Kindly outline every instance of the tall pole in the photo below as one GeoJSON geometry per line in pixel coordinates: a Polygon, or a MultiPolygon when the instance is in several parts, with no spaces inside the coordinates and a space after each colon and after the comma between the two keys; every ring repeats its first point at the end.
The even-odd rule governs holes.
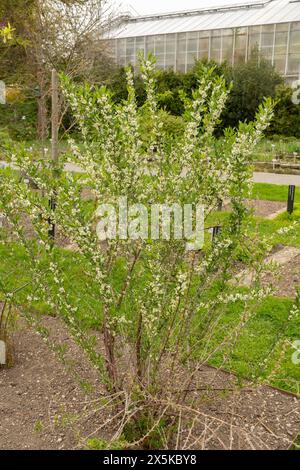
{"type": "MultiPolygon", "coordinates": [[[[51,79],[52,87],[52,111],[51,115],[52,135],[51,145],[52,151],[52,159],[54,163],[54,178],[57,170],[58,158],[58,142],[59,126],[58,111],[59,107],[58,96],[58,77],[57,73],[54,68],[52,71],[52,81],[51,79]]],[[[54,243],[55,235],[55,223],[50,218],[49,223],[49,237],[54,243]]],[[[49,201],[50,210],[54,213],[56,206],[56,199],[54,194],[49,201]]]]}
{"type": "Polygon", "coordinates": [[[58,100],[58,77],[57,73],[55,69],[53,69],[52,72],[52,158],[55,163],[58,163],[58,136],[59,128],[58,130],[59,125],[58,120],[58,109],[59,105],[58,100]]]}

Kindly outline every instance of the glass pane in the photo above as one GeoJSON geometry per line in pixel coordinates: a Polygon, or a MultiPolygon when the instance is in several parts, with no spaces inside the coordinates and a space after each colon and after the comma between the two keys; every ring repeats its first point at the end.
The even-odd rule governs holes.
{"type": "Polygon", "coordinates": [[[245,28],[240,28],[236,30],[236,34],[235,51],[234,58],[235,62],[245,62],[246,56],[246,47],[247,37],[246,32],[247,32],[245,28]]]}
{"type": "Polygon", "coordinates": [[[160,35],[155,37],[155,55],[162,54],[164,54],[165,48],[165,37],[164,35],[160,35]]]}
{"type": "Polygon", "coordinates": [[[289,24],[288,23],[284,23],[282,24],[277,24],[276,27],[276,31],[279,32],[287,32],[289,28],[289,24]]]}
{"type": "Polygon", "coordinates": [[[233,50],[233,36],[226,36],[222,38],[222,57],[224,61],[225,59],[230,61],[232,60],[233,50]]]}
{"type": "Polygon", "coordinates": [[[300,53],[300,23],[294,23],[291,25],[290,42],[290,52],[293,53],[300,53]]]}
{"type": "Polygon", "coordinates": [[[274,36],[274,31],[269,33],[263,32],[261,38],[261,45],[262,47],[267,46],[272,46],[273,48],[274,36]]]}
{"type": "Polygon", "coordinates": [[[195,62],[195,59],[197,59],[197,57],[196,53],[188,53],[187,56],[187,67],[189,68],[193,66],[194,66],[195,62]]]}
{"type": "Polygon", "coordinates": [[[300,54],[300,43],[291,42],[290,47],[290,51],[291,53],[295,53],[300,54]]]}
{"type": "Polygon", "coordinates": [[[117,40],[112,40],[114,41],[110,41],[109,40],[108,45],[111,50],[112,54],[116,57],[117,57],[117,40]]]}
{"type": "Polygon", "coordinates": [[[272,61],[273,57],[274,35],[275,27],[274,23],[273,25],[266,25],[262,26],[261,41],[261,52],[264,58],[270,61],[272,61]]]}
{"type": "Polygon", "coordinates": [[[201,38],[199,41],[199,51],[207,51],[208,54],[209,46],[209,38],[201,38]]]}
{"type": "Polygon", "coordinates": [[[178,52],[181,53],[186,52],[186,33],[182,33],[178,34],[178,52]]]}
{"type": "Polygon", "coordinates": [[[285,81],[288,86],[293,87],[294,87],[294,82],[297,81],[298,81],[298,77],[296,74],[295,76],[286,78],[285,81]]]}
{"type": "Polygon", "coordinates": [[[144,39],[144,37],[137,37],[136,40],[136,44],[137,48],[139,45],[139,47],[144,46],[145,37],[144,39]]]}
{"type": "Polygon", "coordinates": [[[135,55],[133,54],[128,55],[127,53],[126,58],[127,65],[128,64],[134,65],[135,63],[135,55]]]}
{"type": "Polygon", "coordinates": [[[186,54],[179,53],[177,56],[177,67],[176,65],[177,70],[185,72],[183,71],[185,71],[186,55],[186,54]]]}
{"type": "Polygon", "coordinates": [[[136,38],[136,56],[138,57],[142,52],[145,57],[145,42],[144,37],[140,37],[142,38],[136,38]]]}
{"type": "Polygon", "coordinates": [[[288,33],[284,32],[276,31],[275,40],[275,47],[285,46],[285,48],[286,48],[288,36],[288,33]]]}
{"type": "Polygon", "coordinates": [[[273,49],[267,48],[266,49],[262,49],[261,53],[262,53],[263,58],[267,60],[272,62],[273,56],[273,49]]]}
{"type": "Polygon", "coordinates": [[[288,74],[300,74],[300,56],[297,54],[289,54],[288,65],[288,74]]]}
{"type": "Polygon", "coordinates": [[[196,32],[188,32],[187,35],[187,39],[198,39],[198,34],[200,33],[196,32]]]}
{"type": "Polygon", "coordinates": [[[286,55],[281,55],[283,56],[275,56],[274,65],[276,69],[279,73],[283,74],[285,73],[286,59],[286,55]]]}
{"type": "Polygon", "coordinates": [[[136,39],[136,48],[139,49],[143,49],[144,47],[144,41],[145,43],[144,37],[139,37],[137,38],[136,39]]]}
{"type": "Polygon", "coordinates": [[[128,38],[126,41],[126,54],[132,54],[130,53],[134,52],[135,42],[133,38],[128,38]]]}
{"type": "Polygon", "coordinates": [[[190,52],[197,52],[198,40],[198,33],[188,33],[187,36],[187,51],[190,52]]]}
{"type": "Polygon", "coordinates": [[[146,38],[146,50],[147,56],[149,52],[155,53],[154,52],[154,37],[152,36],[150,36],[146,38]]]}
{"type": "Polygon", "coordinates": [[[219,62],[221,61],[221,31],[219,30],[215,31],[212,31],[211,46],[211,58],[216,61],[219,62]]]}
{"type": "Polygon", "coordinates": [[[221,38],[220,36],[218,37],[212,37],[211,42],[211,49],[213,50],[217,50],[221,49],[221,38]]]}
{"type": "Polygon", "coordinates": [[[291,23],[291,31],[299,31],[300,29],[300,22],[295,22],[291,23]]]}
{"type": "Polygon", "coordinates": [[[117,44],[118,54],[121,56],[126,54],[126,39],[118,39],[117,44]]]}
{"type": "Polygon", "coordinates": [[[234,32],[234,29],[230,28],[228,29],[224,29],[222,30],[222,34],[223,38],[225,36],[233,36],[234,32]]]}
{"type": "Polygon", "coordinates": [[[201,59],[208,59],[208,50],[206,51],[199,51],[199,53],[198,58],[201,59]]]}
{"type": "Polygon", "coordinates": [[[219,63],[220,61],[221,63],[221,49],[218,50],[212,51],[211,52],[211,59],[219,63]]]}
{"type": "Polygon", "coordinates": [[[253,26],[249,27],[249,35],[256,35],[260,34],[261,30],[261,27],[259,26],[253,26]]]}
{"type": "Polygon", "coordinates": [[[210,36],[210,31],[200,31],[199,34],[199,38],[209,38],[210,36]]]}
{"type": "Polygon", "coordinates": [[[269,24],[271,25],[263,25],[262,28],[262,33],[270,33],[274,32],[274,29],[275,25],[273,24],[269,24]]]}
{"type": "Polygon", "coordinates": [[[156,55],[156,64],[158,68],[164,68],[164,55],[156,55]]]}
{"type": "Polygon", "coordinates": [[[166,54],[175,53],[176,37],[174,34],[171,34],[166,36],[166,54]]]}
{"type": "Polygon", "coordinates": [[[246,48],[246,31],[237,30],[236,35],[236,48],[238,49],[242,49],[246,48]]]}
{"type": "Polygon", "coordinates": [[[174,68],[175,62],[175,54],[167,54],[165,58],[165,64],[166,68],[170,68],[170,67],[174,68]]]}
{"type": "Polygon", "coordinates": [[[252,53],[260,48],[260,34],[253,34],[249,36],[248,54],[249,56],[250,57],[252,53]]]}

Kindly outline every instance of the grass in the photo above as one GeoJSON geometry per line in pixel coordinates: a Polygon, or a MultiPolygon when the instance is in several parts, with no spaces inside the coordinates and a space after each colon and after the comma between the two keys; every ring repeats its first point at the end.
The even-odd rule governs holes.
{"type": "MultiPolygon", "coordinates": [[[[252,197],[254,199],[266,200],[270,201],[287,202],[288,196],[288,186],[284,185],[276,185],[264,183],[255,183],[253,188],[253,192],[252,197]]],[[[295,202],[300,204],[300,188],[296,187],[295,202]]]]}
{"type": "MultiPolygon", "coordinates": [[[[78,254],[59,249],[56,254],[58,262],[65,274],[64,279],[67,290],[70,295],[74,305],[78,306],[78,318],[82,323],[84,327],[92,327],[96,328],[101,325],[102,317],[102,306],[94,284],[85,273],[84,267],[85,265],[84,261],[78,254]]],[[[13,242],[12,244],[0,245],[0,290],[1,288],[1,280],[4,285],[6,291],[12,292],[30,282],[31,278],[30,273],[28,270],[29,260],[28,256],[23,247],[13,242]]],[[[18,293],[17,302],[22,305],[27,306],[27,296],[34,294],[34,286],[30,284],[18,293]]],[[[49,307],[45,304],[41,302],[34,302],[33,307],[39,312],[54,315],[55,311],[49,311],[49,307]]]]}
{"type": "MultiPolygon", "coordinates": [[[[41,142],[37,140],[30,140],[26,141],[14,141],[17,146],[23,146],[29,150],[34,160],[47,159],[51,158],[51,140],[46,140],[45,142],[41,142]]],[[[59,151],[64,154],[68,149],[68,144],[66,140],[64,140],[59,142],[59,151]]],[[[7,161],[6,151],[0,145],[0,160],[7,161]]]]}
{"type": "MultiPolygon", "coordinates": [[[[275,347],[283,334],[284,339],[288,339],[291,344],[299,338],[300,321],[295,321],[287,327],[287,321],[292,304],[292,300],[275,297],[269,297],[264,300],[253,315],[241,334],[234,348],[229,352],[228,348],[224,348],[214,356],[211,362],[213,366],[222,366],[226,369],[231,371],[241,377],[256,379],[259,378],[266,378],[268,374],[275,367],[281,352],[280,348],[275,347]]],[[[293,351],[292,345],[288,350],[279,370],[271,381],[272,385],[287,391],[300,394],[300,365],[293,365],[292,358],[293,351]]],[[[231,306],[223,317],[214,337],[211,347],[217,346],[236,323],[236,319],[238,318],[243,307],[241,302],[231,306]]]]}
{"type": "Polygon", "coordinates": [[[272,235],[273,246],[279,245],[292,246],[300,246],[300,232],[298,224],[292,228],[295,223],[300,224],[300,204],[295,206],[295,211],[291,216],[287,212],[279,215],[276,219],[272,220],[265,219],[261,218],[253,218],[251,223],[253,231],[257,231],[263,237],[270,237],[272,235]],[[292,229],[286,233],[279,232],[281,229],[290,228],[292,229]]]}
{"type": "MultiPolygon", "coordinates": [[[[253,230],[257,230],[263,236],[268,237],[271,233],[273,237],[273,245],[281,244],[291,246],[300,246],[300,232],[299,227],[289,233],[283,234],[276,233],[281,229],[290,227],[295,222],[300,223],[300,188],[296,188],[295,203],[294,213],[290,215],[286,211],[273,220],[269,220],[261,218],[252,218],[252,224],[253,230]]],[[[286,186],[266,184],[254,184],[253,199],[283,202],[287,202],[287,198],[288,190],[286,186]]]]}

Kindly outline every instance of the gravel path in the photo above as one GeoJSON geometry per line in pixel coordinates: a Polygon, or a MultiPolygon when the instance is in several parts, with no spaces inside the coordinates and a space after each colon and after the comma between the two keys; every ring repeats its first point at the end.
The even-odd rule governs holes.
{"type": "Polygon", "coordinates": [[[279,185],[295,185],[300,187],[300,175],[277,174],[273,173],[257,172],[255,172],[253,177],[253,181],[256,183],[265,183],[279,185]]]}
{"type": "MultiPolygon", "coordinates": [[[[280,185],[295,185],[300,187],[300,175],[277,174],[273,173],[259,172],[255,172],[252,180],[256,183],[266,183],[280,185]]],[[[78,166],[74,164],[68,163],[65,166],[65,171],[77,173],[82,173],[82,169],[78,166]]],[[[9,165],[4,161],[0,161],[0,167],[4,168],[9,165]]]]}

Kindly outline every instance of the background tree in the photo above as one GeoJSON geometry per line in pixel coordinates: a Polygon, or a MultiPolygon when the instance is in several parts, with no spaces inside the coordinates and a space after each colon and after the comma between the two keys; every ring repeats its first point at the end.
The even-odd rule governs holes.
{"type": "MultiPolygon", "coordinates": [[[[5,0],[1,5],[0,15],[4,24],[11,24],[20,40],[12,47],[3,46],[5,58],[0,69],[0,77],[7,82],[23,86],[27,91],[27,98],[37,102],[38,112],[37,130],[39,139],[43,141],[48,137],[48,103],[51,69],[55,68],[58,72],[63,71],[74,79],[87,78],[95,81],[95,74],[109,70],[108,64],[111,63],[110,52],[106,42],[101,39],[102,35],[112,18],[107,0],[29,0],[25,1],[15,0],[11,1],[5,0]]],[[[61,120],[66,110],[62,108],[61,120]]]]}
{"type": "Polygon", "coordinates": [[[275,119],[273,119],[269,132],[272,134],[282,135],[300,138],[300,106],[292,102],[292,98],[293,90],[289,87],[283,84],[278,87],[276,94],[275,119]]]}
{"type": "MultiPolygon", "coordinates": [[[[188,73],[176,72],[172,69],[157,71],[157,86],[159,105],[166,112],[175,116],[182,116],[184,112],[184,105],[181,98],[182,92],[191,99],[193,89],[197,87],[199,80],[207,67],[213,69],[213,77],[224,76],[227,86],[233,85],[226,109],[222,116],[222,129],[229,126],[238,128],[239,122],[245,121],[249,122],[255,119],[257,108],[264,98],[269,96],[280,99],[285,97],[276,89],[284,86],[284,80],[270,63],[259,55],[258,51],[254,51],[251,59],[246,63],[239,63],[232,66],[226,62],[219,64],[213,61],[203,60],[196,61],[194,66],[188,73]]],[[[126,98],[125,68],[118,68],[106,82],[113,89],[115,102],[120,102],[126,98]]],[[[146,99],[142,84],[141,78],[136,76],[134,82],[138,105],[143,105],[146,99]]],[[[283,99],[281,107],[286,107],[286,117],[293,108],[291,101],[283,99]]],[[[285,92],[291,95],[291,90],[287,87],[285,92]]]]}
{"type": "Polygon", "coordinates": [[[226,79],[227,84],[233,83],[232,92],[230,96],[227,109],[224,113],[223,120],[227,126],[231,126],[236,127],[239,122],[246,121],[248,122],[254,119],[257,108],[264,98],[270,96],[275,99],[277,87],[284,84],[284,80],[269,62],[254,52],[250,60],[246,63],[239,63],[232,67],[224,63],[221,69],[226,79]]]}

